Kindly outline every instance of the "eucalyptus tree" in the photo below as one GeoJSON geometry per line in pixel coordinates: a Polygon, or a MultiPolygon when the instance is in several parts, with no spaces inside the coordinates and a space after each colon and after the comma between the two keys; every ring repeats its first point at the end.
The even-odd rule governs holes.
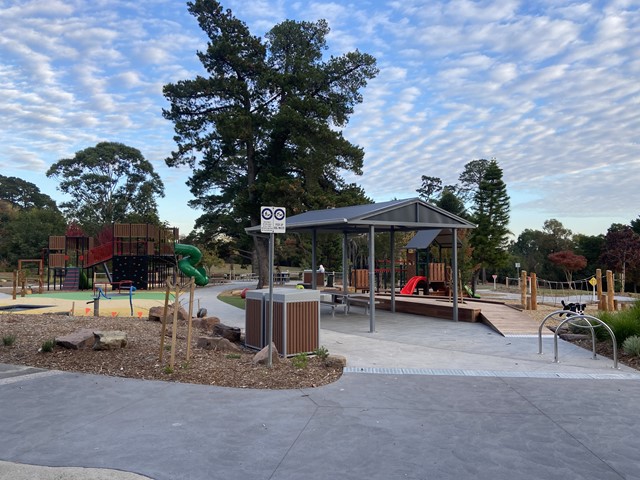
{"type": "Polygon", "coordinates": [[[52,165],[47,172],[47,176],[59,179],[59,190],[71,197],[68,201],[61,203],[60,207],[68,220],[78,222],[87,233],[96,234],[104,224],[126,221],[130,216],[140,222],[159,223],[156,198],[164,196],[164,185],[150,162],[145,159],[139,150],[117,142],[101,142],[94,147],[90,147],[77,152],[73,157],[59,160],[52,165]]]}

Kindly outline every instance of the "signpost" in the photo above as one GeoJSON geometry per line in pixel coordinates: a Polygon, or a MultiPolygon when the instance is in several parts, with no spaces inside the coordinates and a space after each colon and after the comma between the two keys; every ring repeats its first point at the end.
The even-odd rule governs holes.
{"type": "Polygon", "coordinates": [[[597,281],[595,277],[591,277],[589,281],[589,284],[591,284],[593,288],[593,300],[594,302],[597,301],[596,289],[597,281]]]}
{"type": "Polygon", "coordinates": [[[493,287],[494,292],[497,288],[496,287],[497,274],[493,274],[492,276],[494,285],[493,286],[493,287]]]}
{"type": "Polygon", "coordinates": [[[261,233],[269,233],[269,253],[268,257],[269,265],[269,308],[268,331],[268,366],[272,368],[272,355],[273,351],[272,347],[273,337],[273,274],[274,252],[274,233],[286,233],[286,209],[282,207],[261,206],[261,233]]]}

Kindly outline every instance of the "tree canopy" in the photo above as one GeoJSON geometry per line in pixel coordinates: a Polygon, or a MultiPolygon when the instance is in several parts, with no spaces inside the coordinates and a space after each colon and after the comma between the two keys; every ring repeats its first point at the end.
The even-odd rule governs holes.
{"type": "Polygon", "coordinates": [[[586,267],[587,263],[586,257],[576,254],[568,249],[563,251],[557,252],[548,255],[549,260],[560,267],[565,274],[570,289],[572,289],[572,278],[573,272],[580,270],[586,267]]]}
{"type": "MultiPolygon", "coordinates": [[[[313,22],[287,20],[275,26],[261,39],[251,34],[247,25],[215,1],[196,0],[188,3],[188,8],[210,40],[206,50],[197,54],[208,75],[164,85],[164,94],[171,106],[163,115],[174,124],[178,149],[166,160],[169,166],[188,165],[194,170],[188,182],[195,199],[191,203],[207,212],[197,221],[197,227],[240,237],[245,226],[260,224],[259,211],[261,205],[276,205],[285,207],[290,215],[313,209],[344,205],[344,198],[361,203],[368,201],[360,188],[343,180],[341,171],[361,173],[364,151],[346,140],[340,131],[362,98],[360,91],[377,73],[374,57],[357,51],[323,60],[329,28],[324,20],[313,22]]],[[[254,247],[260,261],[260,282],[266,279],[266,243],[255,237],[254,247]]]]}
{"type": "Polygon", "coordinates": [[[47,176],[60,180],[58,189],[72,198],[60,205],[68,221],[76,221],[90,234],[96,234],[102,225],[114,222],[124,222],[132,218],[137,222],[159,223],[156,198],[164,196],[164,185],[150,162],[145,159],[139,150],[120,143],[110,142],[101,142],[95,146],[77,152],[72,158],[62,159],[54,163],[47,172],[47,176]]]}
{"type": "Polygon", "coordinates": [[[13,206],[20,209],[39,208],[49,208],[57,210],[56,202],[49,196],[41,192],[37,185],[16,177],[8,177],[0,174],[0,200],[6,201],[13,206]]]}

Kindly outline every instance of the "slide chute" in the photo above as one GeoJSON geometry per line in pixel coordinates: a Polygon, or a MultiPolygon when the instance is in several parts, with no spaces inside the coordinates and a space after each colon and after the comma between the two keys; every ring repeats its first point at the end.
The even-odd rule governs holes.
{"type": "Polygon", "coordinates": [[[201,286],[207,285],[209,281],[205,268],[203,266],[197,267],[195,266],[202,260],[202,254],[198,248],[192,245],[180,244],[175,244],[174,250],[177,255],[182,255],[183,257],[178,262],[178,267],[186,276],[194,278],[196,285],[201,286]]]}
{"type": "Polygon", "coordinates": [[[420,282],[427,282],[427,278],[423,276],[415,276],[410,279],[400,292],[402,294],[409,295],[413,294],[416,287],[420,282]]]}

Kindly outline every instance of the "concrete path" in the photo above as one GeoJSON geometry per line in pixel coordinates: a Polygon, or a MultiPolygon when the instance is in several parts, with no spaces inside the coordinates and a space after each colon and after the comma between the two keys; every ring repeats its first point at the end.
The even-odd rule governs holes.
{"type": "MultiPolygon", "coordinates": [[[[485,326],[397,315],[377,315],[376,333],[368,333],[368,315],[323,315],[322,343],[332,352],[347,355],[349,368],[339,381],[321,388],[277,391],[246,390],[105,377],[5,366],[0,369],[0,403],[3,413],[0,435],[0,479],[53,478],[99,479],[104,470],[90,471],[83,468],[111,469],[158,479],[388,479],[639,479],[640,439],[636,431],[639,420],[640,374],[630,369],[614,370],[607,359],[592,360],[590,353],[560,341],[560,363],[553,363],[551,343],[544,343],[545,355],[538,355],[536,338],[504,338],[485,326]],[[35,469],[20,477],[21,464],[82,468],[79,476],[46,477],[52,470],[35,469]]],[[[213,299],[222,286],[198,290],[203,306],[229,324],[244,325],[244,314],[213,299]]]]}

